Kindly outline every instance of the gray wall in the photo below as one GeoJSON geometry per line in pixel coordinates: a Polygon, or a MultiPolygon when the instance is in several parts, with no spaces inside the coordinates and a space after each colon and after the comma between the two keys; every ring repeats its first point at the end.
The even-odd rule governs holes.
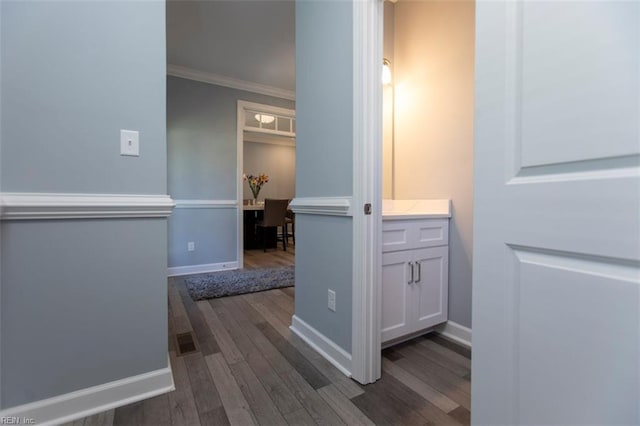
{"type": "Polygon", "coordinates": [[[237,210],[233,208],[196,208],[192,209],[176,208],[169,221],[168,233],[169,249],[169,266],[185,266],[236,261],[237,239],[237,210]],[[188,242],[195,242],[195,251],[187,251],[188,242]]]}
{"type": "Polygon", "coordinates": [[[298,170],[304,168],[304,173],[297,173],[297,197],[317,196],[352,196],[352,143],[353,133],[352,94],[353,90],[352,21],[352,5],[351,1],[337,2],[319,1],[300,1],[296,3],[296,12],[297,132],[297,152],[298,170]]]}
{"type": "MultiPolygon", "coordinates": [[[[4,1],[0,3],[1,61],[2,65],[0,135],[2,156],[1,191],[166,194],[166,186],[164,2],[22,2],[4,1]],[[140,158],[119,156],[119,129],[140,130],[140,158]]],[[[0,407],[7,408],[167,367],[166,219],[3,221],[1,225],[1,394],[0,407]]]]}
{"type": "Polygon", "coordinates": [[[164,22],[160,16],[160,5],[143,2],[79,2],[75,1],[31,2],[3,1],[2,44],[3,135],[7,142],[3,147],[2,177],[3,191],[105,193],[164,193],[166,189],[166,165],[165,130],[157,121],[165,115],[165,76],[159,71],[165,69],[165,47],[159,36],[164,37],[164,22]],[[119,136],[120,129],[139,130],[141,157],[120,157],[119,136]]]}
{"type": "MultiPolygon", "coordinates": [[[[237,100],[243,100],[286,108],[295,109],[295,103],[291,101],[175,77],[167,77],[167,133],[168,155],[168,189],[173,199],[208,200],[236,200],[237,120],[237,100]]],[[[174,267],[235,261],[237,252],[236,239],[228,234],[237,230],[237,217],[234,209],[177,209],[169,221],[169,266],[174,267]],[[197,244],[194,252],[187,252],[187,241],[193,241],[197,244]]]]}
{"type": "MultiPolygon", "coordinates": [[[[296,188],[298,197],[352,196],[352,171],[353,129],[352,120],[353,86],[352,48],[353,30],[352,2],[298,1],[296,5],[297,135],[297,163],[296,188]]],[[[352,218],[305,215],[297,215],[296,220],[296,289],[295,314],[351,354],[352,305],[352,218]],[[336,290],[336,313],[327,309],[327,289],[336,290]]]]}
{"type": "Polygon", "coordinates": [[[32,222],[3,222],[2,242],[3,251],[2,266],[2,408],[39,400],[166,367],[167,363],[166,252],[166,219],[145,220],[121,220],[52,221],[32,222]]]}

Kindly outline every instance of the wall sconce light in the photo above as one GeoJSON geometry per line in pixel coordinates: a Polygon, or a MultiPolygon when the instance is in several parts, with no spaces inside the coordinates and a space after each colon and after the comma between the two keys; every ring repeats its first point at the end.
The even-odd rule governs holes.
{"type": "Polygon", "coordinates": [[[391,83],[392,79],[390,64],[390,61],[387,59],[383,59],[382,76],[382,81],[383,85],[387,85],[391,83]]]}
{"type": "Polygon", "coordinates": [[[275,119],[275,117],[271,115],[263,114],[255,114],[255,119],[261,123],[264,124],[268,124],[272,123],[275,119]]]}

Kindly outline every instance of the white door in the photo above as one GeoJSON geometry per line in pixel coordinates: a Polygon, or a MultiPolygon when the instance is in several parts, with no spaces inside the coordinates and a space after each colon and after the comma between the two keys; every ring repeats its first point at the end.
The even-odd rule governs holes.
{"type": "Polygon", "coordinates": [[[518,2],[479,1],[476,9],[476,119],[473,307],[472,423],[482,424],[640,424],[640,154],[640,72],[639,68],[640,1],[518,2]]]}

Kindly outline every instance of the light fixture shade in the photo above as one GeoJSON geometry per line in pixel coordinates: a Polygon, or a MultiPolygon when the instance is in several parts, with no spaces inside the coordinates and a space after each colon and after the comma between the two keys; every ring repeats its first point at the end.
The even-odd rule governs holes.
{"type": "Polygon", "coordinates": [[[264,124],[268,124],[272,123],[275,119],[275,117],[271,115],[265,114],[255,114],[255,119],[260,122],[264,124]]]}
{"type": "Polygon", "coordinates": [[[391,83],[392,79],[390,64],[390,61],[386,59],[383,60],[382,75],[382,84],[387,85],[391,83]]]}

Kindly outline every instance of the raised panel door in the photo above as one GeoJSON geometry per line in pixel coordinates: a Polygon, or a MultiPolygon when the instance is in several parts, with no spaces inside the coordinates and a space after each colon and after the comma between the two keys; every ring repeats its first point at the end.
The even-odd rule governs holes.
{"type": "Polygon", "coordinates": [[[385,342],[404,335],[411,331],[409,329],[411,318],[411,309],[410,307],[411,299],[408,293],[412,289],[409,284],[410,278],[410,268],[409,263],[412,254],[411,250],[398,252],[384,253],[382,257],[382,308],[381,331],[381,340],[385,342]]]}
{"type": "Polygon", "coordinates": [[[437,325],[447,320],[448,296],[448,246],[414,250],[415,279],[411,285],[413,292],[412,300],[415,305],[413,326],[416,331],[437,325]]]}
{"type": "Polygon", "coordinates": [[[640,424],[640,1],[600,1],[588,2],[478,1],[476,9],[476,91],[473,280],[473,299],[472,424],[640,424]]]}

